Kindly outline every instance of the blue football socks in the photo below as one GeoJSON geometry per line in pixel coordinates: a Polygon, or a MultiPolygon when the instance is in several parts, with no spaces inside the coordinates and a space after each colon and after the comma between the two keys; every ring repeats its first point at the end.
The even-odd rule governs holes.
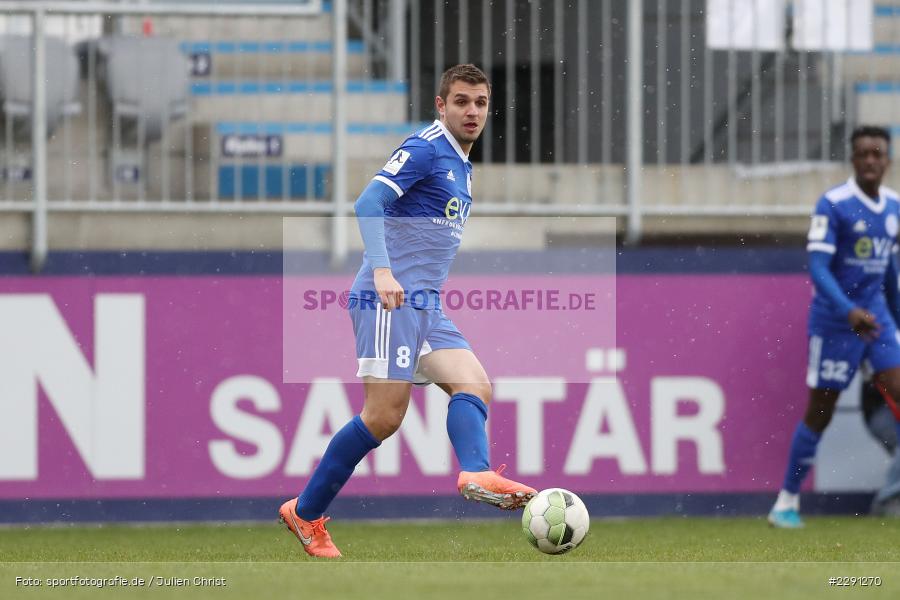
{"type": "Polygon", "coordinates": [[[374,437],[363,422],[358,414],[333,436],[325,452],[303,492],[299,495],[296,512],[300,518],[309,521],[320,518],[340,490],[350,477],[358,463],[372,450],[380,445],[379,441],[374,437]]]}
{"type": "Polygon", "coordinates": [[[448,434],[458,460],[463,471],[474,472],[486,471],[490,468],[487,436],[485,426],[487,418],[487,407],[481,399],[471,394],[463,393],[457,393],[452,396],[449,403],[447,418],[447,428],[448,434]]]}
{"type": "Polygon", "coordinates": [[[790,493],[795,494],[799,492],[801,485],[812,465],[821,435],[811,430],[802,420],[798,425],[793,436],[790,450],[788,466],[785,475],[783,489],[790,493]]]}

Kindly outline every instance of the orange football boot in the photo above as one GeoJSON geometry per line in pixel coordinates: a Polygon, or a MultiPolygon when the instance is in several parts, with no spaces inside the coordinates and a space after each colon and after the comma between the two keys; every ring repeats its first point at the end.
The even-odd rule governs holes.
{"type": "Polygon", "coordinates": [[[460,493],[465,499],[483,502],[507,510],[522,509],[537,492],[535,489],[521,483],[502,477],[502,472],[507,468],[504,463],[496,471],[470,472],[463,471],[459,474],[457,486],[460,493]]]}
{"type": "Polygon", "coordinates": [[[299,540],[307,554],[314,557],[337,558],[343,556],[333,542],[325,526],[330,517],[321,517],[312,521],[307,521],[300,518],[296,513],[297,498],[292,498],[281,505],[279,510],[280,520],[299,540]]]}

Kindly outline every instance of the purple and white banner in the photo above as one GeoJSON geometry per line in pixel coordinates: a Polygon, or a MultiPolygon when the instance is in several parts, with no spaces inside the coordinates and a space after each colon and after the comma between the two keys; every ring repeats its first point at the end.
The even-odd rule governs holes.
{"type": "MultiPolygon", "coordinates": [[[[356,367],[350,319],[326,290],[345,290],[347,277],[210,276],[166,277],[8,277],[0,279],[0,499],[290,496],[302,488],[334,431],[362,408],[362,386],[353,379],[356,367]],[[313,290],[316,304],[293,319],[282,299],[313,290]]],[[[538,487],[559,486],[587,493],[772,491],[780,484],[789,438],[805,400],[805,318],[810,288],[805,275],[656,275],[648,276],[464,276],[451,278],[447,288],[460,291],[458,306],[446,298],[445,308],[481,358],[495,385],[489,426],[492,464],[508,463],[511,474],[538,487]],[[516,291],[502,310],[487,310],[487,290],[558,290],[560,299],[581,293],[582,305],[566,312],[537,310],[516,291]],[[583,293],[615,289],[615,307],[598,301],[596,310],[584,310],[583,293]]],[[[344,494],[455,494],[456,466],[445,429],[446,395],[431,386],[416,391],[401,431],[363,461],[344,494]]]]}
{"type": "MultiPolygon", "coordinates": [[[[605,352],[616,348],[616,276],[606,275],[537,276],[533,275],[483,276],[454,276],[449,279],[440,296],[440,305],[466,338],[490,375],[536,379],[547,376],[555,381],[562,377],[567,383],[586,382],[591,375],[585,364],[597,364],[600,371],[611,366],[605,354],[615,358],[615,353],[605,352]]],[[[355,340],[347,306],[353,301],[363,310],[374,310],[374,291],[369,301],[349,299],[348,280],[342,277],[287,277],[283,279],[284,381],[288,383],[308,383],[323,377],[332,377],[354,383],[356,361],[355,340]]],[[[414,307],[418,294],[414,294],[408,300],[414,307]]]]}

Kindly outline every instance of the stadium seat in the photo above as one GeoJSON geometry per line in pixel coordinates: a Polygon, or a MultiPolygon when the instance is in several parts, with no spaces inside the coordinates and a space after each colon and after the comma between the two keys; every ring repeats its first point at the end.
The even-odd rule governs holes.
{"type": "Polygon", "coordinates": [[[112,115],[122,129],[123,143],[137,144],[141,141],[146,145],[159,139],[168,122],[183,117],[188,111],[188,61],[179,48],[179,44],[176,40],[160,37],[114,36],[101,39],[97,45],[101,59],[106,92],[112,107],[112,115]]]}
{"type": "MultiPolygon", "coordinates": [[[[33,46],[31,36],[15,35],[1,35],[0,40],[0,97],[3,114],[16,119],[16,132],[26,136],[30,130],[32,103],[32,66],[33,46]]],[[[78,99],[78,63],[73,49],[62,39],[46,37],[46,101],[47,135],[51,134],[64,115],[78,113],[82,109],[78,99]]]]}

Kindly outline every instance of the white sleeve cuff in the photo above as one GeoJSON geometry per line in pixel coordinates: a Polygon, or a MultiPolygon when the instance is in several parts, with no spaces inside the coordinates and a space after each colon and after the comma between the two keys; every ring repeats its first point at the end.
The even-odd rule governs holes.
{"type": "Polygon", "coordinates": [[[816,251],[823,252],[830,254],[835,254],[836,248],[834,245],[820,242],[813,242],[808,244],[806,248],[808,252],[816,251]]]}
{"type": "Polygon", "coordinates": [[[385,177],[380,175],[376,175],[373,180],[383,183],[389,187],[397,194],[398,198],[403,196],[404,192],[396,183],[385,177]]]}

